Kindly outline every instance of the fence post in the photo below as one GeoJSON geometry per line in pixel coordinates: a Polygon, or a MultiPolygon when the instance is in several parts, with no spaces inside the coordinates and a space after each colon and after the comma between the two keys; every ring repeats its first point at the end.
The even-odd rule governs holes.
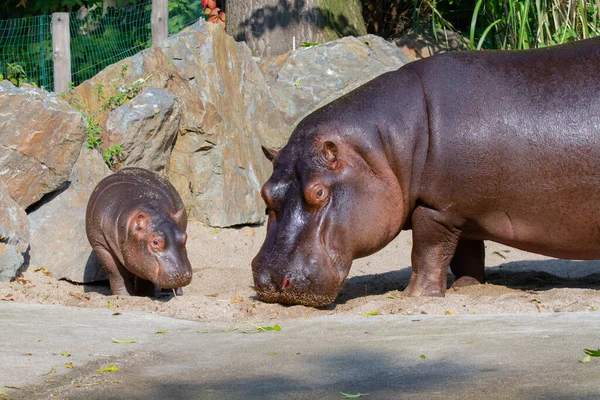
{"type": "Polygon", "coordinates": [[[54,92],[57,93],[67,92],[69,83],[71,80],[71,66],[70,43],[69,18],[69,13],[52,13],[52,42],[54,66],[54,92]]]}
{"type": "Polygon", "coordinates": [[[165,39],[168,35],[168,0],[152,0],[151,27],[152,40],[152,44],[155,45],[159,43],[165,39]]]}

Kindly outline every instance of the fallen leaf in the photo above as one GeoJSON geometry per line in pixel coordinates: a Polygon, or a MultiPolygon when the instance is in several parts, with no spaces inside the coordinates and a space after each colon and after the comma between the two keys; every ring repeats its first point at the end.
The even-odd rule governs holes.
{"type": "Polygon", "coordinates": [[[121,344],[127,344],[136,343],[138,339],[137,338],[126,340],[120,340],[113,337],[111,337],[111,339],[114,343],[121,344]]]}
{"type": "Polygon", "coordinates": [[[590,355],[586,355],[583,359],[579,360],[580,363],[587,363],[591,361],[591,357],[590,355]]]}
{"type": "Polygon", "coordinates": [[[584,353],[592,357],[600,357],[600,349],[596,350],[587,349],[583,349],[584,353]]]}
{"type": "Polygon", "coordinates": [[[154,333],[158,334],[165,334],[167,331],[167,329],[161,329],[163,330],[159,330],[154,333]]]}
{"type": "Polygon", "coordinates": [[[422,354],[420,356],[421,359],[426,359],[426,355],[422,354]]]}
{"type": "Polygon", "coordinates": [[[300,84],[300,80],[296,81],[294,85],[296,86],[294,87],[298,87],[300,84]]]}
{"type": "Polygon", "coordinates": [[[72,355],[68,352],[64,351],[60,353],[60,354],[65,357],[69,357],[72,355]]]}
{"type": "Polygon", "coordinates": [[[111,315],[113,316],[117,316],[122,314],[120,312],[116,312],[111,315]]]}
{"type": "Polygon", "coordinates": [[[385,296],[389,299],[396,299],[396,296],[392,295],[385,296]]]}
{"type": "Polygon", "coordinates": [[[243,330],[240,332],[248,334],[249,333],[256,333],[264,331],[281,331],[281,327],[279,325],[276,325],[272,326],[257,326],[256,329],[252,330],[243,330]]]}
{"type": "Polygon", "coordinates": [[[115,372],[119,370],[119,368],[115,366],[107,366],[107,367],[100,369],[99,369],[96,371],[100,373],[111,372],[115,372]]]}
{"type": "Polygon", "coordinates": [[[232,327],[230,328],[228,328],[221,331],[223,332],[229,332],[238,330],[238,327],[232,327]]]}
{"type": "Polygon", "coordinates": [[[196,332],[201,333],[210,333],[210,330],[196,330],[196,332]]]}
{"type": "Polygon", "coordinates": [[[73,369],[74,367],[73,368],[73,363],[71,362],[67,362],[69,363],[65,363],[64,365],[66,368],[73,369]]]}
{"type": "Polygon", "coordinates": [[[453,315],[456,314],[452,311],[445,311],[444,314],[447,315],[453,315]]]}
{"type": "Polygon", "coordinates": [[[506,257],[498,251],[494,251],[492,254],[496,255],[502,258],[502,259],[506,259],[506,257]]]}
{"type": "Polygon", "coordinates": [[[32,353],[23,353],[22,356],[32,356],[32,353]]]}
{"type": "Polygon", "coordinates": [[[48,373],[44,374],[41,375],[43,376],[48,375],[52,373],[55,373],[56,371],[56,370],[53,366],[50,371],[48,373]]]}
{"type": "Polygon", "coordinates": [[[209,297],[217,297],[218,295],[218,293],[214,293],[212,294],[204,294],[204,296],[209,297]]]}
{"type": "Polygon", "coordinates": [[[340,393],[342,398],[346,398],[351,399],[358,398],[369,395],[369,393],[360,393],[352,394],[341,392],[340,393]]]}
{"type": "Polygon", "coordinates": [[[367,312],[359,315],[369,317],[373,316],[380,315],[382,314],[378,311],[370,311],[372,312],[367,312]]]}
{"type": "Polygon", "coordinates": [[[274,352],[269,353],[269,356],[274,356],[278,353],[274,352]]]}
{"type": "Polygon", "coordinates": [[[211,230],[210,229],[209,234],[217,234],[221,232],[223,230],[216,228],[211,230]]]}
{"type": "Polygon", "coordinates": [[[34,272],[38,272],[41,271],[44,275],[48,276],[52,276],[52,273],[45,267],[40,267],[36,269],[34,269],[34,272]]]}

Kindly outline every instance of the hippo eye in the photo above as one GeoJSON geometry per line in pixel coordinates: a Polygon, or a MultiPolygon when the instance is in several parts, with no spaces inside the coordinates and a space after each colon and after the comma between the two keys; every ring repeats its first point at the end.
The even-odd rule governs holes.
{"type": "Polygon", "coordinates": [[[320,205],[327,198],[328,194],[328,188],[321,184],[316,184],[307,188],[305,195],[307,202],[311,205],[320,205]]]}
{"type": "Polygon", "coordinates": [[[150,242],[150,246],[153,251],[159,251],[163,250],[164,246],[164,241],[162,238],[158,237],[154,237],[150,242]]]}

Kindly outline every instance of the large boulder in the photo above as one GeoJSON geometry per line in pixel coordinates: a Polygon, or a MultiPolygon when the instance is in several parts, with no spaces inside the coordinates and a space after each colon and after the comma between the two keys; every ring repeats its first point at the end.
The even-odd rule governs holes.
{"type": "Polygon", "coordinates": [[[343,95],[383,73],[397,69],[410,61],[406,55],[394,45],[375,35],[368,35],[360,37],[347,37],[328,43],[302,49],[276,57],[263,60],[259,64],[269,87],[271,95],[277,107],[288,125],[294,125],[315,109],[343,95]]]}
{"type": "Polygon", "coordinates": [[[82,115],[76,111],[65,101],[53,94],[29,85],[18,88],[6,80],[0,82],[0,107],[2,114],[0,121],[0,175],[6,184],[10,195],[21,207],[26,208],[40,199],[44,194],[52,192],[64,185],[68,178],[81,146],[86,136],[86,128],[82,115]]]}
{"type": "Polygon", "coordinates": [[[24,257],[29,245],[29,223],[24,209],[12,199],[4,182],[0,179],[0,221],[0,282],[12,280],[24,262],[24,257]]]}
{"type": "Polygon", "coordinates": [[[123,166],[135,166],[148,169],[166,177],[168,170],[171,154],[177,135],[181,118],[181,106],[175,95],[162,89],[148,88],[127,103],[109,113],[106,123],[106,128],[108,140],[107,146],[121,145],[123,157],[122,162],[123,166]]]}
{"type": "Polygon", "coordinates": [[[96,95],[100,83],[106,90],[105,97],[110,96],[112,88],[124,85],[131,85],[140,78],[146,79],[147,87],[161,88],[175,95],[181,104],[182,115],[179,130],[169,165],[169,178],[182,197],[191,215],[212,226],[226,226],[264,222],[264,205],[260,197],[260,188],[271,172],[271,166],[261,151],[260,145],[281,146],[289,136],[289,129],[273,105],[262,74],[245,43],[237,43],[216,24],[206,24],[201,20],[191,27],[165,40],[160,44],[110,66],[90,80],[76,88],[74,94],[93,112],[102,109],[102,101],[96,95]]]}
{"type": "Polygon", "coordinates": [[[89,244],[85,229],[85,218],[87,203],[90,196],[97,183],[110,173],[101,155],[95,150],[89,149],[85,146],[80,149],[80,154],[69,178],[68,187],[60,192],[43,204],[39,204],[37,209],[28,215],[31,229],[30,267],[46,267],[56,279],[66,279],[74,282],[83,283],[107,279],[103,269],[99,265],[98,261],[89,244]]]}

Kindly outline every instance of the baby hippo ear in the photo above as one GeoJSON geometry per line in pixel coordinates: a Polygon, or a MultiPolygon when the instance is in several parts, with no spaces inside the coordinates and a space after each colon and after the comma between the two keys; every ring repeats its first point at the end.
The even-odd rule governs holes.
{"type": "Polygon", "coordinates": [[[266,157],[269,161],[273,162],[279,153],[279,150],[271,149],[273,148],[268,148],[264,146],[261,146],[263,152],[266,157]]]}
{"type": "Polygon", "coordinates": [[[182,226],[183,219],[185,215],[185,207],[183,207],[173,214],[171,214],[171,217],[174,219],[178,226],[182,226]]]}
{"type": "Polygon", "coordinates": [[[136,217],[135,216],[135,221],[134,228],[135,232],[139,232],[140,233],[144,232],[147,228],[149,224],[149,217],[144,213],[138,213],[136,217]]]}

